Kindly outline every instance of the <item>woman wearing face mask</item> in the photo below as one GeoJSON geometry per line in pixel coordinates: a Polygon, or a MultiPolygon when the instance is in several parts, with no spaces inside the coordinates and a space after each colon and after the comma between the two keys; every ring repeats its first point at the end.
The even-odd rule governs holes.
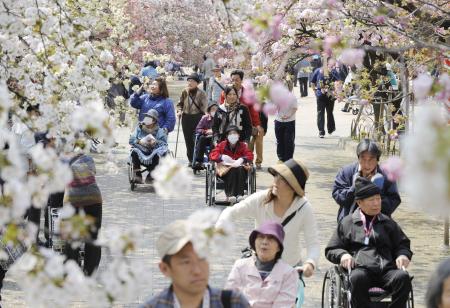
{"type": "Polygon", "coordinates": [[[211,104],[207,110],[207,114],[202,117],[196,128],[197,142],[194,156],[196,160],[193,167],[198,169],[202,168],[202,165],[205,151],[207,146],[210,146],[211,149],[213,145],[212,140],[212,126],[214,117],[218,107],[217,104],[211,104]]]}
{"type": "Polygon", "coordinates": [[[145,165],[149,172],[146,178],[146,183],[150,183],[152,181],[151,172],[157,165],[160,157],[165,155],[168,151],[167,139],[167,135],[164,129],[160,128],[158,124],[158,112],[151,108],[144,116],[143,120],[136,128],[132,135],[130,136],[129,143],[132,147],[131,158],[132,156],[132,161],[135,172],[134,179],[136,183],[142,183],[142,174],[140,170],[141,164],[145,165]]]}
{"type": "Polygon", "coordinates": [[[209,156],[211,160],[217,163],[216,171],[218,176],[221,177],[224,182],[226,196],[228,201],[230,201],[230,197],[235,197],[237,201],[242,200],[244,193],[245,183],[249,166],[253,159],[253,153],[249,150],[247,145],[245,142],[239,141],[240,137],[240,132],[237,126],[229,126],[226,132],[227,136],[227,139],[219,143],[209,156]]]}
{"type": "Polygon", "coordinates": [[[232,87],[226,87],[224,91],[225,95],[225,101],[217,110],[213,123],[212,129],[215,137],[220,141],[226,139],[226,134],[227,128],[231,125],[237,126],[241,132],[240,137],[241,141],[249,142],[252,132],[252,123],[249,111],[247,107],[240,103],[236,89],[232,87]]]}

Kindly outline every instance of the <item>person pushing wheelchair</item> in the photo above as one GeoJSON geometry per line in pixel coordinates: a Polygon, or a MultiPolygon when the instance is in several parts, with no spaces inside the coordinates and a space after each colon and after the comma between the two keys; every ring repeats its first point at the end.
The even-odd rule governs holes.
{"type": "Polygon", "coordinates": [[[333,263],[338,264],[350,271],[350,286],[352,307],[370,307],[369,288],[376,286],[392,293],[392,304],[388,307],[405,307],[412,287],[410,277],[404,269],[408,266],[413,254],[410,248],[410,241],[395,221],[386,215],[381,213],[381,202],[380,189],[368,179],[362,177],[355,180],[355,200],[359,207],[353,214],[346,216],[338,225],[325,250],[326,258],[333,263]]]}

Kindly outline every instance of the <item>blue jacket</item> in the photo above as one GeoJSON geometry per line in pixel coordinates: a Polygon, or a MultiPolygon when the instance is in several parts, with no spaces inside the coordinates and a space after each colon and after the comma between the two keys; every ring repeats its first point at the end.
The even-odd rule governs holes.
{"type": "Polygon", "coordinates": [[[142,121],[145,113],[152,109],[158,111],[159,116],[158,123],[161,128],[166,128],[170,133],[174,129],[176,121],[175,111],[173,103],[170,98],[164,98],[160,96],[153,96],[149,94],[144,94],[139,96],[137,93],[133,93],[130,99],[130,103],[133,108],[139,109],[139,116],[138,120],[142,121]]]}
{"type": "Polygon", "coordinates": [[[151,66],[146,66],[148,67],[145,67],[141,70],[140,75],[148,77],[152,79],[159,77],[159,75],[156,69],[151,66]]]}
{"type": "MultiPolygon", "coordinates": [[[[336,176],[333,188],[332,195],[333,197],[340,207],[338,213],[338,221],[339,221],[350,213],[353,213],[357,206],[355,203],[354,196],[355,189],[353,183],[353,177],[358,171],[360,163],[356,162],[342,168],[336,176]]],[[[377,166],[377,172],[383,175],[382,183],[374,183],[381,187],[382,209],[382,213],[390,217],[401,202],[401,200],[396,183],[389,181],[379,166],[377,166]]]]}
{"type": "MultiPolygon", "coordinates": [[[[163,290],[163,291],[139,306],[139,308],[169,308],[174,307],[174,299],[173,288],[171,285],[170,287],[163,290]]],[[[229,308],[246,308],[250,306],[244,296],[239,292],[233,290],[230,297],[229,304],[229,308]]],[[[222,290],[208,287],[210,294],[210,300],[209,307],[214,308],[222,308],[226,306],[222,302],[222,290]]]]}
{"type": "Polygon", "coordinates": [[[321,68],[317,68],[312,74],[310,81],[310,82],[315,84],[316,88],[316,89],[315,93],[316,97],[320,97],[324,95],[321,91],[321,87],[320,83],[328,84],[338,80],[341,80],[341,77],[339,73],[334,69],[333,69],[329,72],[329,76],[326,78],[323,73],[321,68]]]}
{"type": "MultiPolygon", "coordinates": [[[[130,136],[129,140],[129,144],[132,145],[136,144],[138,139],[141,139],[148,135],[148,133],[142,130],[141,125],[139,124],[134,131],[130,136]]],[[[167,134],[160,128],[158,128],[153,135],[156,139],[156,143],[155,148],[156,148],[162,145],[167,145],[167,134]]]]}

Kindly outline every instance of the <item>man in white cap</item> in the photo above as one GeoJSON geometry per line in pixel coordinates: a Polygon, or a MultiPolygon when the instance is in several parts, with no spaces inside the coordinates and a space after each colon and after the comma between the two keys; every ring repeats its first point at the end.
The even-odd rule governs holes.
{"type": "Polygon", "coordinates": [[[160,271],[171,280],[171,285],[155,296],[143,304],[140,308],[161,307],[172,307],[176,308],[187,307],[212,307],[228,307],[232,308],[251,307],[243,295],[236,291],[215,289],[208,286],[209,274],[209,263],[207,259],[200,257],[194,249],[190,233],[188,231],[188,222],[185,220],[177,220],[165,227],[162,232],[156,243],[158,253],[161,260],[159,264],[160,271]]]}

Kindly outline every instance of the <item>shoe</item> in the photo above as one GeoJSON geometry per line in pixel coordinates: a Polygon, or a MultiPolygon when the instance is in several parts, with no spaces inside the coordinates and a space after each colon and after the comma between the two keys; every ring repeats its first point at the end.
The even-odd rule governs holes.
{"type": "Polygon", "coordinates": [[[256,164],[256,168],[257,170],[261,170],[262,168],[261,164],[256,164]]]}
{"type": "Polygon", "coordinates": [[[142,174],[140,172],[136,172],[134,176],[134,182],[138,184],[143,184],[142,174]]]}
{"type": "Polygon", "coordinates": [[[236,201],[237,203],[240,202],[245,199],[245,197],[240,195],[236,197],[236,201]]]}
{"type": "Polygon", "coordinates": [[[147,184],[151,184],[153,182],[153,178],[150,173],[146,176],[145,183],[147,184]]]}
{"type": "Polygon", "coordinates": [[[229,202],[230,205],[234,205],[236,202],[237,201],[235,196],[230,196],[229,198],[228,196],[226,201],[229,202]]]}
{"type": "Polygon", "coordinates": [[[319,138],[324,138],[324,134],[320,133],[319,136],[319,138]]]}
{"type": "Polygon", "coordinates": [[[350,110],[343,108],[340,110],[343,112],[349,112],[350,110]]]}
{"type": "Polygon", "coordinates": [[[334,131],[329,132],[331,131],[329,131],[328,134],[331,135],[332,135],[334,131]]]}

